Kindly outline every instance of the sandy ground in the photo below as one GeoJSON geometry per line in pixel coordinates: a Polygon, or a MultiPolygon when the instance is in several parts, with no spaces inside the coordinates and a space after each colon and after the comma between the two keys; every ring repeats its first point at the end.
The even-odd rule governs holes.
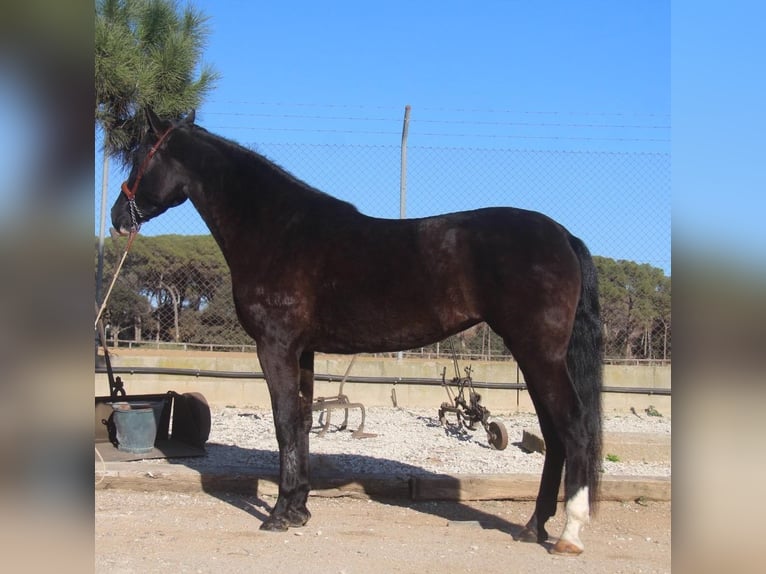
{"type": "MultiPolygon", "coordinates": [[[[95,491],[95,572],[111,573],[188,572],[192,573],[257,572],[336,574],[475,572],[626,574],[663,573],[671,572],[671,502],[604,502],[582,535],[587,551],[576,559],[548,555],[546,545],[521,543],[512,540],[532,511],[533,503],[510,501],[462,502],[389,502],[371,499],[310,497],[309,504],[313,517],[305,527],[282,533],[270,533],[257,530],[274,501],[272,497],[200,493],[140,492],[117,490],[95,491]]],[[[549,525],[549,532],[556,537],[563,526],[562,507],[549,525]]]]}

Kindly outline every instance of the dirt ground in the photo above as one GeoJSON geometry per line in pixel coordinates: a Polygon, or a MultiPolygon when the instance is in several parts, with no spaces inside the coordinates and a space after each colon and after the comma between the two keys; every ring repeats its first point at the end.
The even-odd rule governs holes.
{"type": "MultiPolygon", "coordinates": [[[[548,555],[546,546],[517,542],[512,539],[532,512],[532,502],[498,501],[476,502],[431,502],[383,501],[366,499],[310,497],[308,506],[314,516],[305,527],[282,533],[261,532],[258,528],[274,501],[271,497],[201,493],[141,492],[122,490],[95,490],[95,571],[112,574],[165,572],[214,573],[269,571],[283,573],[341,574],[467,572],[498,572],[531,573],[557,572],[599,574],[655,574],[671,572],[671,502],[604,502],[582,535],[587,551],[575,559],[548,555]]],[[[563,526],[562,507],[549,525],[549,532],[556,537],[563,526]]]]}

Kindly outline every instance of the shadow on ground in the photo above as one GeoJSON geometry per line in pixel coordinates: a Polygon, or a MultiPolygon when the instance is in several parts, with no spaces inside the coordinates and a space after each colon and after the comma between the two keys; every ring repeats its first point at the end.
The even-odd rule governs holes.
{"type": "MultiPolygon", "coordinates": [[[[310,454],[312,492],[325,491],[325,495],[332,496],[335,489],[339,495],[342,488],[344,495],[365,497],[389,505],[404,507],[439,517],[451,522],[475,522],[483,529],[501,531],[516,539],[524,526],[479,510],[458,501],[413,500],[413,478],[438,478],[443,485],[459,490],[459,480],[450,476],[429,472],[419,467],[398,461],[356,454],[310,454]],[[351,474],[348,468],[362,468],[368,471],[351,474]],[[386,471],[375,473],[376,468],[386,471]]],[[[169,463],[184,466],[200,473],[202,487],[205,492],[252,515],[259,522],[252,525],[256,530],[273,509],[269,501],[275,500],[279,473],[279,459],[277,451],[208,443],[204,457],[167,459],[169,463]],[[214,466],[210,463],[214,459],[235,461],[224,466],[214,466]]],[[[311,511],[311,497],[307,505],[311,511]]],[[[313,429],[311,439],[317,434],[313,429]]]]}

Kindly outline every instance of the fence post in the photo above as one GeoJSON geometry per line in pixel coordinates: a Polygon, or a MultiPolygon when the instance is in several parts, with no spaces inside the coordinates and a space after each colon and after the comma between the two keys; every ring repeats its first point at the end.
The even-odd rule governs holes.
{"type": "MultiPolygon", "coordinates": [[[[406,186],[407,164],[407,140],[411,106],[406,104],[405,109],[403,124],[401,146],[401,158],[400,181],[400,219],[406,219],[406,186]]],[[[400,351],[397,356],[398,360],[402,360],[404,354],[400,351]]]]}
{"type": "Polygon", "coordinates": [[[407,164],[407,143],[409,120],[411,105],[406,105],[404,115],[401,146],[401,160],[400,183],[400,219],[406,219],[406,186],[407,164]]]}

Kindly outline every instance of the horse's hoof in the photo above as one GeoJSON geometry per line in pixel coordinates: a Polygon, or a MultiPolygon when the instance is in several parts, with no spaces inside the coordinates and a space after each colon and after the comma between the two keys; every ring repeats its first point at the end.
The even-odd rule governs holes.
{"type": "Polygon", "coordinates": [[[559,539],[549,550],[550,554],[562,556],[569,556],[571,557],[576,556],[582,553],[583,549],[570,542],[563,540],[559,539]]]}
{"type": "Polygon", "coordinates": [[[286,513],[285,519],[290,526],[295,527],[300,527],[306,525],[312,514],[306,509],[298,510],[294,509],[292,510],[288,510],[286,513]]]}
{"type": "Polygon", "coordinates": [[[525,526],[518,535],[516,539],[517,541],[531,543],[538,543],[538,535],[536,531],[525,526]]]}
{"type": "Polygon", "coordinates": [[[548,539],[548,531],[544,528],[540,529],[526,525],[521,531],[516,538],[517,541],[531,543],[536,543],[540,544],[545,543],[548,539]]]}
{"type": "Polygon", "coordinates": [[[280,517],[274,517],[272,516],[265,520],[260,526],[260,530],[272,532],[284,532],[288,530],[288,523],[284,518],[280,517]]]}

